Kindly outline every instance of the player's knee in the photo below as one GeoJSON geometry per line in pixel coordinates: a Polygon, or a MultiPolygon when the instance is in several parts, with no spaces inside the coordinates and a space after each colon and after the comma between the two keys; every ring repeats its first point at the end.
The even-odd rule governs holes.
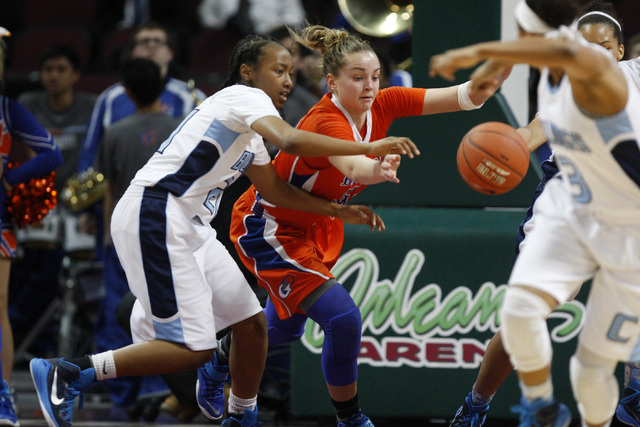
{"type": "Polygon", "coordinates": [[[324,324],[323,328],[325,335],[325,348],[330,351],[330,356],[335,360],[341,363],[346,363],[356,359],[360,348],[362,321],[359,308],[355,307],[345,313],[341,314],[330,319],[324,324]]]}
{"type": "Polygon", "coordinates": [[[606,366],[588,364],[579,357],[574,355],[571,359],[570,364],[570,377],[574,396],[578,404],[578,408],[584,420],[590,424],[601,424],[611,419],[616,409],[618,401],[618,385],[613,373],[613,369],[606,366]]]}
{"type": "Polygon", "coordinates": [[[248,342],[258,342],[267,340],[267,324],[265,315],[263,311],[261,311],[256,314],[236,324],[231,326],[234,335],[248,342]]]}
{"type": "Polygon", "coordinates": [[[282,328],[277,325],[269,325],[268,330],[268,337],[269,345],[273,346],[285,344],[293,342],[299,339],[304,333],[304,323],[303,327],[295,330],[285,329],[282,328]]]}
{"type": "Polygon", "coordinates": [[[546,319],[551,309],[544,299],[531,291],[515,286],[511,286],[507,290],[501,312],[502,330],[502,337],[505,349],[509,354],[513,365],[522,372],[531,372],[541,369],[550,364],[552,356],[552,348],[546,323],[546,319]]]}

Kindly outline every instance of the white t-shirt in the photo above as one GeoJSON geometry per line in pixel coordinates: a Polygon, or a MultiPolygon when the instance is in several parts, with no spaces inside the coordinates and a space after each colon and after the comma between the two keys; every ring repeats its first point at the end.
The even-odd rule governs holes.
{"type": "Polygon", "coordinates": [[[252,122],[267,116],[280,116],[271,100],[262,90],[238,84],[221,90],[207,99],[189,114],[132,180],[131,184],[164,190],[175,196],[191,214],[197,215],[205,223],[210,222],[216,214],[223,191],[253,164],[266,166],[271,160],[261,136],[251,129],[252,122]]]}

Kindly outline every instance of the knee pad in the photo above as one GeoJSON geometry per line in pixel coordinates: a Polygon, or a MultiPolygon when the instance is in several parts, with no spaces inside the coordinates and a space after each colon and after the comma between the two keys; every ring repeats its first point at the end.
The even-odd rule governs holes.
{"type": "Polygon", "coordinates": [[[552,348],[546,321],[551,309],[544,299],[534,293],[516,286],[511,286],[507,290],[501,312],[502,336],[505,349],[509,354],[511,362],[518,371],[525,372],[532,372],[543,368],[551,363],[552,355],[552,348]]]}
{"type": "Polygon", "coordinates": [[[325,336],[324,346],[323,350],[329,350],[331,358],[341,363],[345,363],[350,362],[356,359],[360,348],[362,322],[359,309],[356,307],[347,312],[332,318],[322,324],[325,336]]]}
{"type": "Polygon", "coordinates": [[[617,361],[601,360],[605,363],[601,365],[592,365],[592,361],[587,361],[588,365],[579,356],[573,355],[570,361],[570,377],[574,396],[578,404],[578,408],[583,420],[591,424],[601,424],[611,419],[615,412],[618,402],[619,393],[618,384],[613,372],[617,361]]]}
{"type": "Polygon", "coordinates": [[[268,340],[270,346],[274,346],[294,342],[304,334],[307,317],[297,313],[285,320],[279,319],[277,312],[271,301],[268,301],[264,311],[267,320],[268,330],[268,340]]]}

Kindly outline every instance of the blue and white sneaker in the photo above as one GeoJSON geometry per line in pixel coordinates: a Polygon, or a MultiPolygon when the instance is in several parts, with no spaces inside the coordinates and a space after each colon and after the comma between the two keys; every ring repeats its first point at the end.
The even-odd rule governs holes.
{"type": "Polygon", "coordinates": [[[623,389],[622,396],[616,410],[616,415],[619,420],[625,424],[636,427],[640,427],[640,382],[634,378],[630,378],[629,384],[623,389]]]}
{"type": "Polygon", "coordinates": [[[489,409],[489,403],[478,405],[474,405],[472,399],[472,393],[469,393],[463,404],[458,410],[450,426],[451,427],[482,427],[486,419],[486,414],[489,409]]]}
{"type": "Polygon", "coordinates": [[[221,425],[229,427],[259,427],[263,424],[257,420],[257,414],[258,410],[257,407],[253,410],[247,409],[242,416],[240,420],[232,416],[224,420],[221,425]]]}
{"type": "Polygon", "coordinates": [[[225,407],[225,400],[224,385],[229,375],[229,365],[220,365],[218,361],[217,351],[215,351],[213,359],[202,366],[197,371],[196,394],[199,407],[206,417],[212,420],[220,419],[223,416],[225,407]]]}
{"type": "Polygon", "coordinates": [[[40,405],[47,423],[51,427],[66,427],[72,425],[72,411],[76,396],[80,393],[80,408],[82,408],[83,398],[82,391],[94,383],[95,373],[93,368],[86,369],[81,371],[79,367],[63,359],[45,359],[33,358],[30,363],[30,371],[37,393],[40,405]]]}
{"type": "Polygon", "coordinates": [[[346,420],[338,421],[337,427],[375,427],[371,420],[360,410],[359,412],[346,420]]]}
{"type": "Polygon", "coordinates": [[[538,398],[530,403],[523,396],[521,399],[521,405],[514,407],[512,410],[520,413],[520,422],[519,427],[568,427],[572,419],[570,411],[565,404],[558,402],[554,398],[544,399],[538,398]]]}
{"type": "Polygon", "coordinates": [[[4,380],[0,379],[0,426],[20,426],[14,404],[14,401],[8,384],[4,380]]]}

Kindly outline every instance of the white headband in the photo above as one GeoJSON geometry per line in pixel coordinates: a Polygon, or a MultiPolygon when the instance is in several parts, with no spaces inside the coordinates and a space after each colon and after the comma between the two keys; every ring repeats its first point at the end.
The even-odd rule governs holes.
{"type": "Polygon", "coordinates": [[[592,11],[580,17],[579,21],[581,21],[585,18],[591,15],[600,15],[605,17],[612,21],[618,27],[621,32],[622,30],[620,23],[614,18],[610,15],[606,13],[598,11],[592,11]]]}
{"type": "Polygon", "coordinates": [[[544,34],[554,29],[546,23],[526,4],[525,0],[520,0],[515,9],[515,17],[517,22],[523,30],[529,33],[540,34],[544,34]]]}

